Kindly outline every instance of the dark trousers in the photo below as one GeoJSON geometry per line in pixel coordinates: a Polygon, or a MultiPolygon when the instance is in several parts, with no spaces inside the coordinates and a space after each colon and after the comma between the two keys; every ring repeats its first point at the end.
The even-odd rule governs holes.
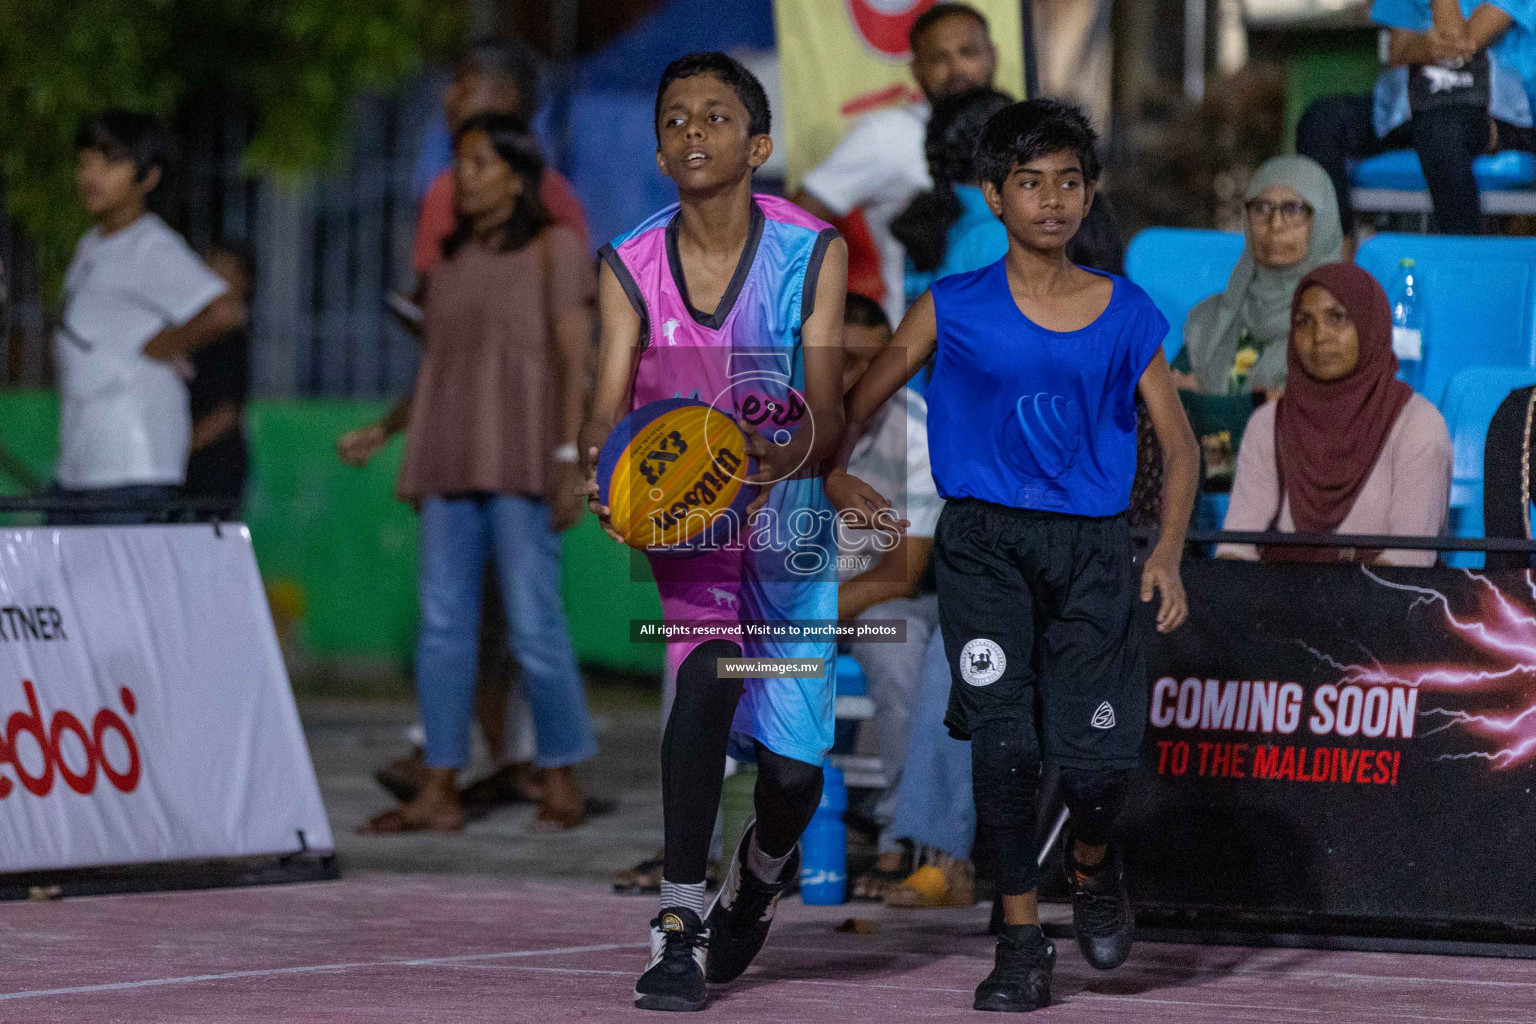
{"type": "MultiPolygon", "coordinates": [[[[1337,95],[1320,98],[1308,106],[1297,127],[1297,152],[1318,162],[1333,180],[1345,233],[1354,230],[1347,160],[1362,159],[1391,149],[1412,147],[1420,158],[1439,231],[1449,234],[1482,234],[1482,216],[1472,166],[1473,158],[1489,151],[1491,120],[1485,111],[1471,106],[1452,106],[1422,111],[1384,138],[1377,138],[1372,123],[1372,98],[1367,95],[1337,95]]],[[[1536,150],[1536,132],[1499,121],[1495,150],[1536,150]]]]}

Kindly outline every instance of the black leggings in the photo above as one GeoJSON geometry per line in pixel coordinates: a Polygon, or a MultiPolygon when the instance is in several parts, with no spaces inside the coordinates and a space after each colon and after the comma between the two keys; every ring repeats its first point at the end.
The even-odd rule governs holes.
{"type": "MultiPolygon", "coordinates": [[[[978,820],[992,836],[997,859],[996,872],[999,892],[1004,895],[1021,895],[1034,890],[1038,883],[1037,811],[1039,796],[1041,756],[1034,724],[1021,719],[992,719],[975,725],[972,736],[973,789],[978,820]]],[[[1097,770],[1064,766],[1061,771],[1062,794],[1070,811],[1074,839],[1090,846],[1107,844],[1112,826],[1123,805],[1131,776],[1130,769],[1097,770]]]]}
{"type": "MultiPolygon", "coordinates": [[[[1482,215],[1472,167],[1473,159],[1489,149],[1491,119],[1482,108],[1452,106],[1422,111],[1382,139],[1374,134],[1371,96],[1335,95],[1317,99],[1305,111],[1297,127],[1297,152],[1318,162],[1333,180],[1344,232],[1353,231],[1354,223],[1347,167],[1348,160],[1369,157],[1391,149],[1412,147],[1418,153],[1431,199],[1438,231],[1451,234],[1479,234],[1482,230],[1482,215]]],[[[1500,121],[1497,125],[1497,150],[1530,149],[1536,145],[1536,132],[1500,121]]]]}
{"type": "MultiPolygon", "coordinates": [[[[741,648],[733,642],[718,640],[699,645],[678,669],[676,695],[663,738],[661,754],[665,843],[663,878],[678,885],[704,882],[710,842],[719,805],[731,724],[743,690],[743,681],[716,677],[716,658],[741,657],[741,648]]],[[[772,858],[788,854],[803,833],[819,803],[823,779],[822,768],[776,754],[756,742],[758,777],[754,794],[757,845],[772,858]]]]}

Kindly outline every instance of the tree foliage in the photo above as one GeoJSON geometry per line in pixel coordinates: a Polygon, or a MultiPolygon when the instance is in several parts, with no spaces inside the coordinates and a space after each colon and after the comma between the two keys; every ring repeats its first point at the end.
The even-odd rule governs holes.
{"type": "Polygon", "coordinates": [[[206,95],[235,95],[248,112],[253,133],[245,156],[252,169],[290,172],[323,166],[343,141],[351,101],[358,91],[388,87],[444,51],[463,34],[464,5],[456,0],[0,0],[0,179],[6,210],[36,242],[40,269],[51,279],[61,270],[86,222],[73,197],[74,140],[79,127],[96,111],[116,105],[172,118],[187,105],[206,95]]]}

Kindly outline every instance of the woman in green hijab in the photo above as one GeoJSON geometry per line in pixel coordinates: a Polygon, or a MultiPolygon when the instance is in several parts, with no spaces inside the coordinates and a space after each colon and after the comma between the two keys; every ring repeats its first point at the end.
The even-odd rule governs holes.
{"type": "Polygon", "coordinates": [[[1303,156],[1280,156],[1267,161],[1256,171],[1245,194],[1244,251],[1224,290],[1204,300],[1190,312],[1184,328],[1184,346],[1173,363],[1176,381],[1184,393],[1186,407],[1206,454],[1209,478],[1230,476],[1230,453],[1237,449],[1243,427],[1257,400],[1276,397],[1284,384],[1292,297],[1297,283],[1316,266],[1340,260],[1343,239],[1336,198],[1330,179],[1320,165],[1303,156]]]}

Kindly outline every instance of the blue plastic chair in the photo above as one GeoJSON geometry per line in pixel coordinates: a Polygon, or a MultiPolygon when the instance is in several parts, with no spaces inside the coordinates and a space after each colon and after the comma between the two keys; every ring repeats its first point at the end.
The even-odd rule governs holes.
{"type": "Polygon", "coordinates": [[[1415,259],[1415,277],[1420,291],[1425,335],[1425,361],[1414,387],[1443,410],[1447,384],[1458,372],[1476,366],[1530,367],[1536,364],[1536,237],[1477,237],[1382,233],[1364,242],[1356,253],[1356,263],[1373,275],[1393,297],[1398,286],[1401,258],[1415,259]]]}
{"type": "Polygon", "coordinates": [[[1171,362],[1183,346],[1183,327],[1190,310],[1206,297],[1224,289],[1243,248],[1243,236],[1239,233],[1203,229],[1147,228],[1133,237],[1127,249],[1125,262],[1126,276],[1144,289],[1170,323],[1170,331],[1164,342],[1164,352],[1171,362]]]}
{"type": "MultiPolygon", "coordinates": [[[[1351,180],[1355,187],[1407,191],[1427,191],[1427,185],[1417,153],[1409,149],[1391,151],[1359,161],[1351,167],[1351,180]]],[[[1536,154],[1512,150],[1476,157],[1473,162],[1474,177],[1480,191],[1506,191],[1529,188],[1536,184],[1536,154]]]]}
{"type": "MultiPolygon", "coordinates": [[[[1536,384],[1536,368],[1479,366],[1461,371],[1449,383],[1443,408],[1453,447],[1453,471],[1450,501],[1452,536],[1476,539],[1483,536],[1483,460],[1487,434],[1494,412],[1512,390],[1536,384]]],[[[1479,552],[1447,554],[1446,563],[1459,568],[1482,566],[1483,557],[1479,552]]]]}

